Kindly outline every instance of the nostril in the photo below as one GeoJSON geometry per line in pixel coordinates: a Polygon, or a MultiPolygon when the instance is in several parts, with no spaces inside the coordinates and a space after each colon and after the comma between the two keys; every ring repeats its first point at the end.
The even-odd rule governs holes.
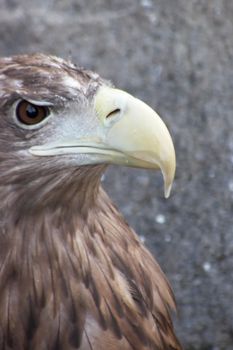
{"type": "Polygon", "coordinates": [[[106,117],[106,119],[108,119],[115,116],[115,115],[119,114],[121,110],[119,109],[121,108],[118,108],[114,110],[109,113],[106,117]]]}

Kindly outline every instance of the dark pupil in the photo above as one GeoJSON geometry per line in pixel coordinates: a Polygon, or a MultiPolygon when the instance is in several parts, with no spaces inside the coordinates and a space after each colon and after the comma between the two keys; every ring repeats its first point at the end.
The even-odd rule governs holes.
{"type": "Polygon", "coordinates": [[[29,104],[26,109],[27,115],[29,118],[36,118],[38,115],[38,111],[37,107],[30,104],[29,104]]]}

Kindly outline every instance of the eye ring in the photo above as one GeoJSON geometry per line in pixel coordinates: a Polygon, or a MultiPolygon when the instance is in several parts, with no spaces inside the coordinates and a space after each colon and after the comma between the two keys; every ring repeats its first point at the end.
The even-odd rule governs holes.
{"type": "Polygon", "coordinates": [[[40,106],[32,103],[26,100],[22,100],[17,104],[16,111],[16,117],[18,121],[19,122],[25,126],[29,126],[28,127],[36,125],[42,122],[45,118],[49,116],[50,112],[49,108],[46,106],[40,106]]]}

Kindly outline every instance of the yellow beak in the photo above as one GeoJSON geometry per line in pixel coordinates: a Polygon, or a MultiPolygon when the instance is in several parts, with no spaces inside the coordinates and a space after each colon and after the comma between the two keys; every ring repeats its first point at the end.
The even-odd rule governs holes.
{"type": "Polygon", "coordinates": [[[169,196],[175,172],[175,153],[172,140],[167,128],[157,113],[144,103],[138,99],[123,91],[111,88],[105,86],[98,89],[94,99],[94,115],[89,111],[84,118],[82,114],[77,116],[71,115],[72,120],[67,121],[68,115],[63,120],[63,124],[58,124],[53,136],[48,143],[31,147],[29,151],[36,156],[54,156],[68,154],[75,154],[75,164],[80,166],[88,164],[109,163],[118,164],[135,167],[155,169],[161,168],[164,180],[164,190],[166,199],[169,196]]]}
{"type": "Polygon", "coordinates": [[[174,179],[176,163],[174,146],[168,130],[165,124],[155,111],[143,102],[127,93],[123,91],[106,87],[101,87],[97,93],[95,100],[95,109],[99,119],[109,128],[106,134],[105,143],[110,149],[123,153],[125,157],[112,157],[112,163],[116,163],[136,167],[156,169],[160,168],[162,172],[164,180],[164,189],[166,198],[170,195],[171,187],[174,179]]]}

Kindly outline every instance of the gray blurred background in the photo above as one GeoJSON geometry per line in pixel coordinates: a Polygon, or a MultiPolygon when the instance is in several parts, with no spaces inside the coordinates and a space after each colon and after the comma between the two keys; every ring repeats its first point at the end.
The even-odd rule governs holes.
{"type": "Polygon", "coordinates": [[[109,169],[104,180],[104,186],[145,243],[156,257],[171,281],[177,300],[179,312],[175,327],[186,350],[228,350],[233,349],[233,205],[233,66],[233,0],[225,0],[46,0],[42,2],[27,0],[0,0],[0,56],[37,51],[54,54],[71,59],[80,65],[97,71],[104,77],[112,80],[115,84],[142,99],[158,111],[168,125],[173,136],[177,154],[177,173],[171,198],[167,201],[163,197],[162,180],[160,174],[148,171],[113,167],[109,169]]]}

